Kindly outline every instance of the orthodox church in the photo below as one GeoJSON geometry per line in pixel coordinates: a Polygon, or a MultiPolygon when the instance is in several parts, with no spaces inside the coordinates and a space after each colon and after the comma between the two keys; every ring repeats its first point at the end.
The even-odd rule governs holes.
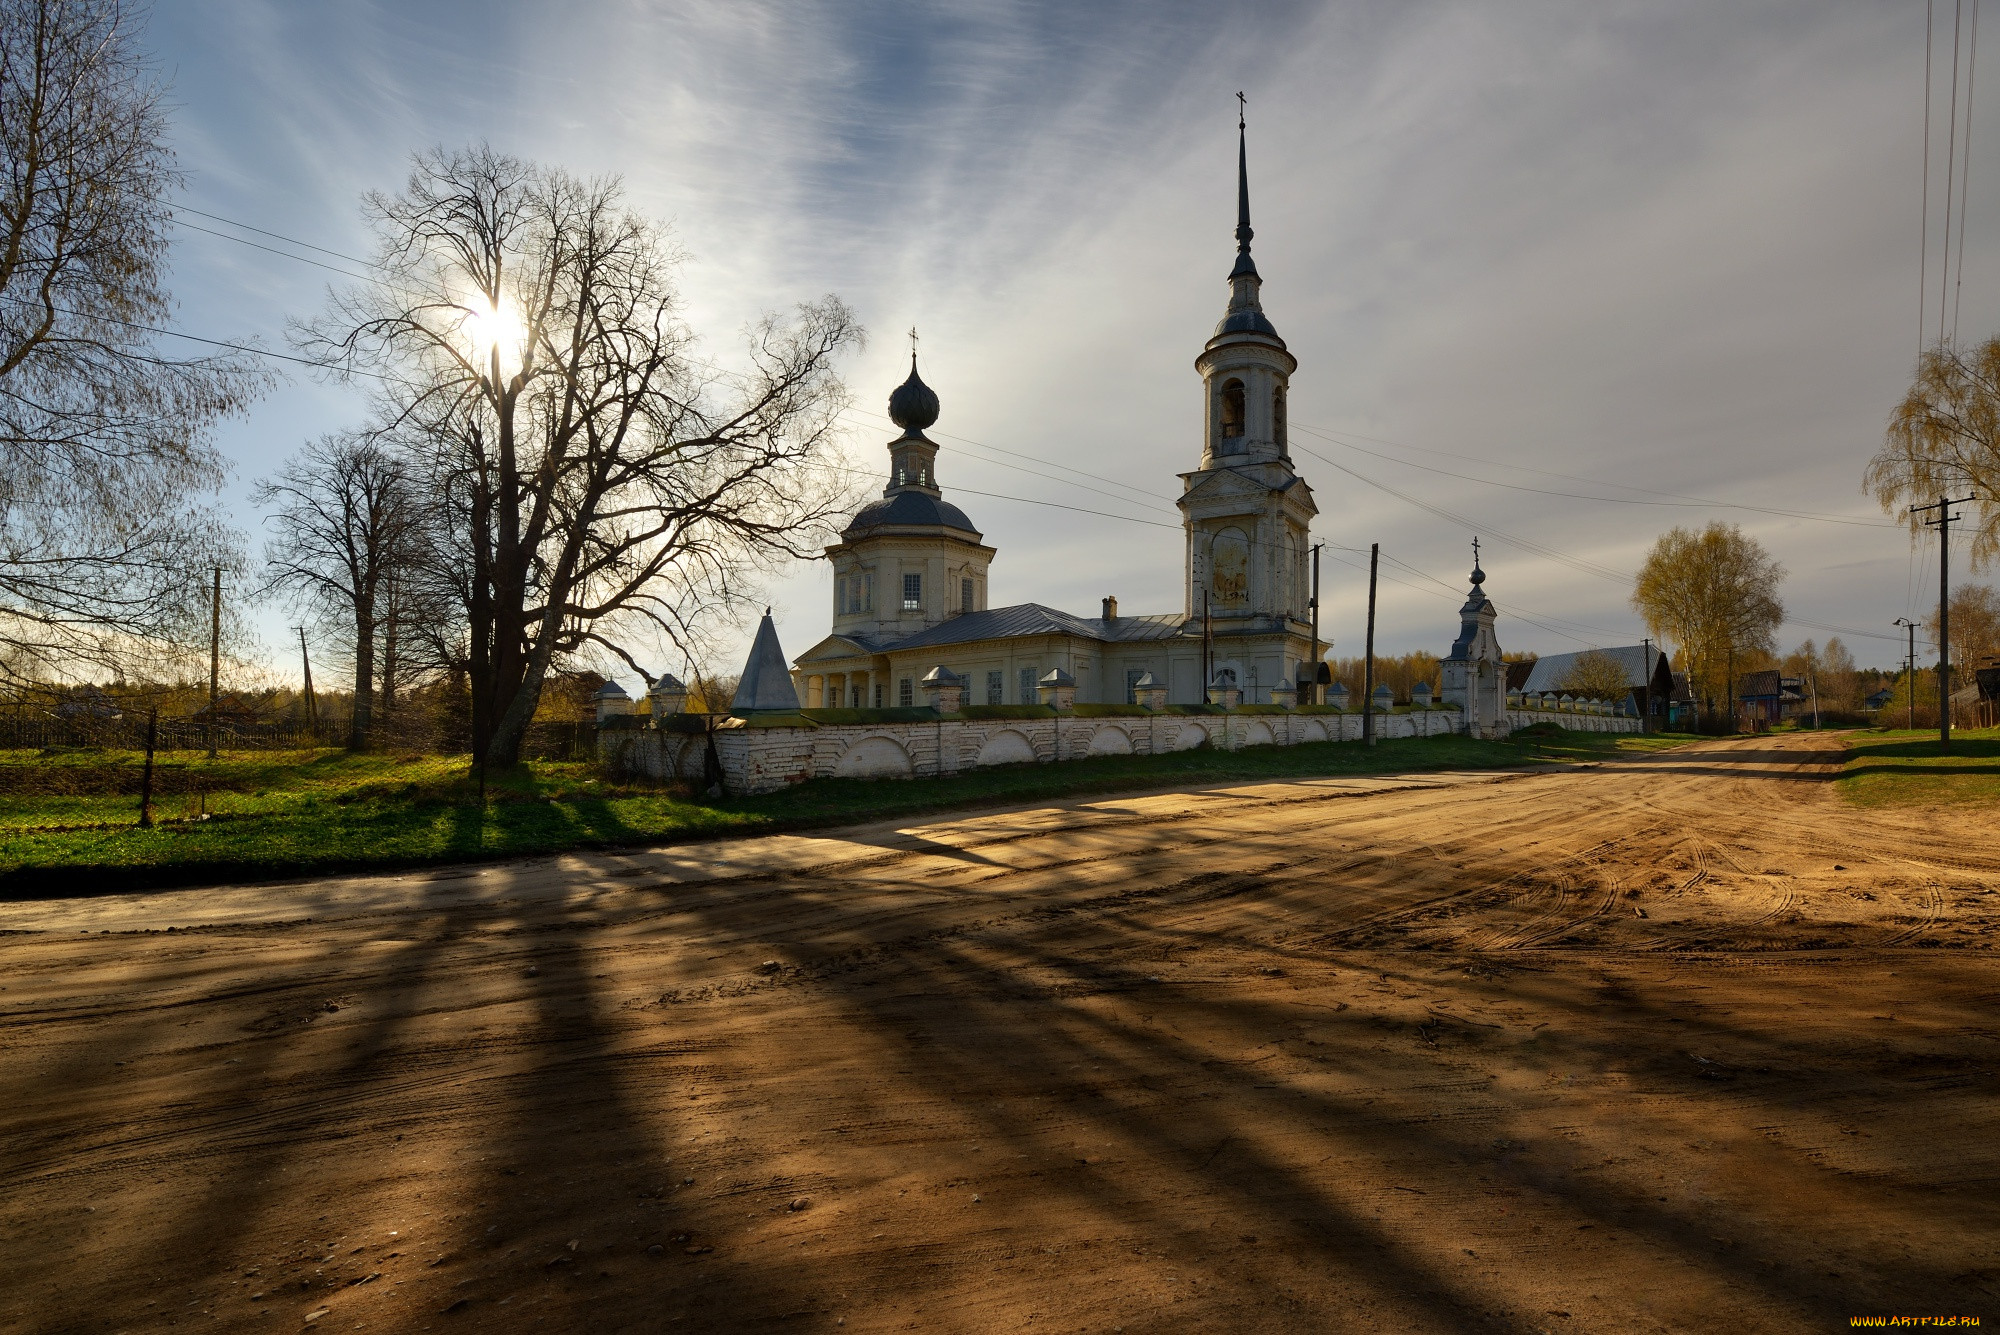
{"type": "Polygon", "coordinates": [[[1312,681],[1319,654],[1310,617],[1309,530],[1317,511],[1311,489],[1296,473],[1287,442],[1286,395],[1297,362],[1261,306],[1261,278],[1252,257],[1246,148],[1240,123],[1237,246],[1226,313],[1194,362],[1205,391],[1199,466],[1180,475],[1185,550],[1183,607],[1167,613],[1121,614],[1115,597],[1105,597],[1098,616],[1081,616],[1032,602],[994,608],[988,605],[989,569],[997,554],[961,507],[946,499],[935,469],[941,448],[924,434],[940,417],[940,399],[918,376],[914,354],[909,378],[889,397],[889,415],[902,434],[888,444],[892,476],[883,496],[862,508],[827,552],[835,575],[832,633],[796,660],[793,678],[806,708],[881,708],[923,704],[921,682],[935,668],[946,667],[962,681],[965,704],[1034,704],[1043,681],[1073,686],[1078,703],[1133,703],[1141,686],[1166,688],[1168,704],[1203,703],[1212,687],[1240,690],[1242,703],[1269,703],[1272,690],[1312,681]]]}

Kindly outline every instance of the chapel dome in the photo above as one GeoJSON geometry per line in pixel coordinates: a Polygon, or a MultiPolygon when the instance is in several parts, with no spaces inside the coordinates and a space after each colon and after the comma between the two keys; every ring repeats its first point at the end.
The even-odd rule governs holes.
{"type": "Polygon", "coordinates": [[[977,530],[962,510],[936,496],[920,490],[903,490],[872,502],[858,512],[843,533],[843,538],[851,540],[875,529],[887,527],[949,527],[977,534],[977,530]]]}
{"type": "Polygon", "coordinates": [[[913,355],[909,377],[891,393],[889,400],[889,416],[896,425],[908,431],[921,432],[935,423],[940,414],[940,402],[936,393],[919,378],[913,355]]]}

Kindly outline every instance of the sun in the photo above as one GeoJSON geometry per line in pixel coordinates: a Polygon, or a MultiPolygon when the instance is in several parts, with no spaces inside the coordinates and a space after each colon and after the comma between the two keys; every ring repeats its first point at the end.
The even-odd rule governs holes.
{"type": "Polygon", "coordinates": [[[519,367],[528,339],[528,329],[518,311],[508,301],[490,302],[482,293],[469,299],[462,308],[465,313],[460,328],[470,343],[474,358],[483,368],[494,352],[498,351],[503,375],[510,374],[519,367]]]}

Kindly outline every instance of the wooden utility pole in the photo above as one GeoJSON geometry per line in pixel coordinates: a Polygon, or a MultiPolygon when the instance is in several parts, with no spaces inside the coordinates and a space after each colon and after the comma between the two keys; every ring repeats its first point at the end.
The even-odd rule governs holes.
{"type": "MultiPolygon", "coordinates": [[[[1937,517],[1923,521],[1928,526],[1937,528],[1940,534],[1939,651],[1938,684],[1940,752],[1948,752],[1950,743],[1950,699],[1949,598],[1949,527],[1960,518],[1951,512],[1950,506],[1971,502],[1976,497],[1969,495],[1962,498],[1942,497],[1931,505],[1909,507],[1910,514],[1937,511],[1937,517]]],[[[1912,631],[1912,659],[1914,663],[1913,638],[1912,631]]]]}
{"type": "Polygon", "coordinates": [[[1653,667],[1650,637],[1645,637],[1642,642],[1642,672],[1644,679],[1642,706],[1642,732],[1652,730],[1651,685],[1653,678],[1653,667]]]}
{"type": "Polygon", "coordinates": [[[1374,646],[1377,574],[1379,558],[1379,543],[1372,543],[1371,548],[1365,645],[1363,739],[1369,747],[1375,746],[1375,732],[1373,702],[1375,671],[1374,646]]]}
{"type": "Polygon", "coordinates": [[[303,690],[306,718],[309,725],[317,724],[316,701],[310,669],[309,654],[304,626],[297,628],[301,645],[303,677],[303,690]]]}
{"type": "Polygon", "coordinates": [[[217,759],[219,740],[219,655],[222,567],[216,566],[213,570],[211,642],[211,667],[209,689],[209,702],[210,710],[208,759],[217,759]]]}
{"type": "Polygon", "coordinates": [[[140,828],[150,828],[153,823],[150,807],[152,796],[157,729],[158,708],[156,704],[149,714],[142,782],[141,804],[138,822],[140,828]]]}
{"type": "Polygon", "coordinates": [[[1315,705],[1323,703],[1319,681],[1321,657],[1320,622],[1320,556],[1323,544],[1317,543],[1312,546],[1312,583],[1311,604],[1313,631],[1311,703],[1315,705]]]}
{"type": "Polygon", "coordinates": [[[1914,669],[1914,636],[1915,622],[1905,618],[1897,618],[1893,624],[1908,629],[1909,643],[1905,661],[1905,678],[1908,712],[1905,727],[1914,730],[1914,694],[1915,690],[1914,669]]]}
{"type": "Polygon", "coordinates": [[[1203,591],[1203,620],[1202,703],[1208,703],[1209,688],[1212,683],[1212,620],[1207,591],[1203,591]]]}

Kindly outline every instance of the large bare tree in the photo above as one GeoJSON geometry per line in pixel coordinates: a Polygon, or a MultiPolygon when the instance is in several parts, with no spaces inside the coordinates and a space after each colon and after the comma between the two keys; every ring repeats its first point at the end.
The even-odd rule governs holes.
{"type": "Polygon", "coordinates": [[[1972,493],[1974,516],[1969,556],[1973,570],[1980,569],[2000,554],[2000,337],[1968,350],[1943,342],[1923,352],[1910,390],[1893,411],[1883,444],[1866,469],[1864,485],[1889,514],[1904,513],[1914,537],[1922,534],[1923,514],[1908,512],[1908,506],[1929,504],[1943,497],[1972,493]]]}
{"type": "Polygon", "coordinates": [[[1710,710],[1732,693],[1729,675],[1749,653],[1772,653],[1785,614],[1777,593],[1785,571],[1760,544],[1735,525],[1716,522],[1699,531],[1678,527],[1659,537],[1637,576],[1631,603],[1657,637],[1677,644],[1699,697],[1710,710]]]}
{"type": "Polygon", "coordinates": [[[587,180],[480,148],[420,156],[402,193],[369,197],[381,281],[348,289],[296,337],[312,356],[382,377],[378,428],[417,456],[449,534],[438,546],[462,587],[475,757],[491,765],[515,762],[544,681],[559,658],[593,646],[639,667],[633,650],[663,638],[691,650],[710,625],[749,595],[751,579],[780,559],[812,556],[852,496],[832,451],[837,415],[848,400],[833,363],[862,337],[849,310],[832,296],[799,306],[790,318],[766,317],[748,331],[746,370],[733,376],[697,360],[695,338],[681,319],[675,277],[679,255],[661,227],[626,208],[616,179],[587,180]]]}
{"type": "Polygon", "coordinates": [[[200,499],[221,481],[221,463],[205,437],[216,419],[242,407],[262,381],[236,354],[180,360],[161,350],[151,330],[172,314],[165,283],[170,193],[180,182],[166,138],[161,88],[145,66],[132,11],[117,0],[0,0],[0,662],[23,674],[131,660],[143,640],[202,639],[210,565],[237,565],[237,539],[200,499]]]}
{"type": "Polygon", "coordinates": [[[383,676],[385,702],[393,702],[395,637],[397,630],[396,577],[412,564],[420,546],[415,531],[422,514],[404,459],[367,434],[326,436],[302,451],[252,493],[257,504],[276,506],[266,547],[266,588],[287,594],[351,635],[355,687],[348,746],[359,751],[369,745],[374,716],[378,634],[392,645],[383,676]]]}

